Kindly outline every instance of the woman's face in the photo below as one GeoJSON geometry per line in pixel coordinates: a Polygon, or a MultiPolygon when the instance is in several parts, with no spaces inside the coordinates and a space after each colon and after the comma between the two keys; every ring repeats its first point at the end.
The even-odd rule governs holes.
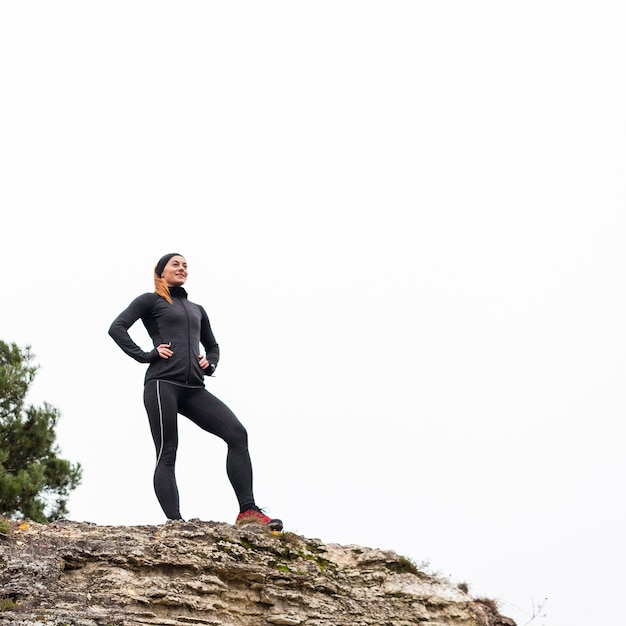
{"type": "Polygon", "coordinates": [[[161,276],[168,286],[168,287],[181,286],[186,282],[187,275],[188,273],[186,260],[181,256],[173,256],[168,262],[165,267],[161,276]]]}

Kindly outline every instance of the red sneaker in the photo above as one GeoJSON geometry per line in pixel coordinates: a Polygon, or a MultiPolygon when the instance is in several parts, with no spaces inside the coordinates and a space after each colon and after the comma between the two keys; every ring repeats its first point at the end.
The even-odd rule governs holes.
{"type": "Polygon", "coordinates": [[[258,507],[254,507],[244,512],[239,514],[236,519],[236,525],[242,525],[252,523],[267,525],[272,530],[281,531],[283,528],[283,522],[279,519],[273,519],[264,514],[258,507]]]}

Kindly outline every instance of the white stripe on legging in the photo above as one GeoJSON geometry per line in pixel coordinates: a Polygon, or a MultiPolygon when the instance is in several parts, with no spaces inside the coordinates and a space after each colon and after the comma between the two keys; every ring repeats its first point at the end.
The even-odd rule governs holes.
{"type": "Polygon", "coordinates": [[[155,467],[155,470],[158,466],[162,455],[164,443],[163,420],[163,416],[161,403],[160,392],[160,380],[156,380],[156,384],[157,400],[159,409],[160,431],[161,440],[160,444],[160,448],[155,467]]]}

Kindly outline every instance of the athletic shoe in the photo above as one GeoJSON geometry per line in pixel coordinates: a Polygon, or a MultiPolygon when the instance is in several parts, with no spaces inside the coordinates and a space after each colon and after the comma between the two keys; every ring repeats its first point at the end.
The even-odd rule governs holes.
{"type": "Polygon", "coordinates": [[[236,519],[236,525],[242,525],[252,523],[266,525],[272,530],[279,531],[283,530],[283,522],[279,519],[273,519],[264,514],[261,509],[256,506],[238,515],[236,519]]]}

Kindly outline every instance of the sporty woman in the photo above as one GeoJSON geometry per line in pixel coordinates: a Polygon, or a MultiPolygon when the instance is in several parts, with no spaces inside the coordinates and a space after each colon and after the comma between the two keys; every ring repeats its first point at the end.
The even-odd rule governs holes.
{"type": "Polygon", "coordinates": [[[228,477],[235,492],[240,508],[235,524],[254,522],[267,525],[274,530],[281,530],[283,526],[281,520],[269,518],[257,507],[253,496],[251,463],[246,430],[231,410],[204,387],[204,377],[213,374],[219,361],[219,350],[204,308],[189,301],[184,286],[188,276],[187,263],[184,257],[177,253],[168,253],[160,259],[154,269],[155,292],[140,295],[115,319],[109,330],[110,335],[125,353],[141,363],[149,363],[145,378],[144,401],[156,450],[156,465],[154,475],[154,489],[159,502],[167,518],[173,520],[181,519],[175,471],[175,464],[178,440],[177,414],[185,416],[204,430],[223,439],[228,447],[226,468],[228,477]],[[155,348],[145,352],[131,338],[127,330],[141,318],[155,348]],[[204,353],[200,352],[200,343],[204,349],[204,353]]]}

